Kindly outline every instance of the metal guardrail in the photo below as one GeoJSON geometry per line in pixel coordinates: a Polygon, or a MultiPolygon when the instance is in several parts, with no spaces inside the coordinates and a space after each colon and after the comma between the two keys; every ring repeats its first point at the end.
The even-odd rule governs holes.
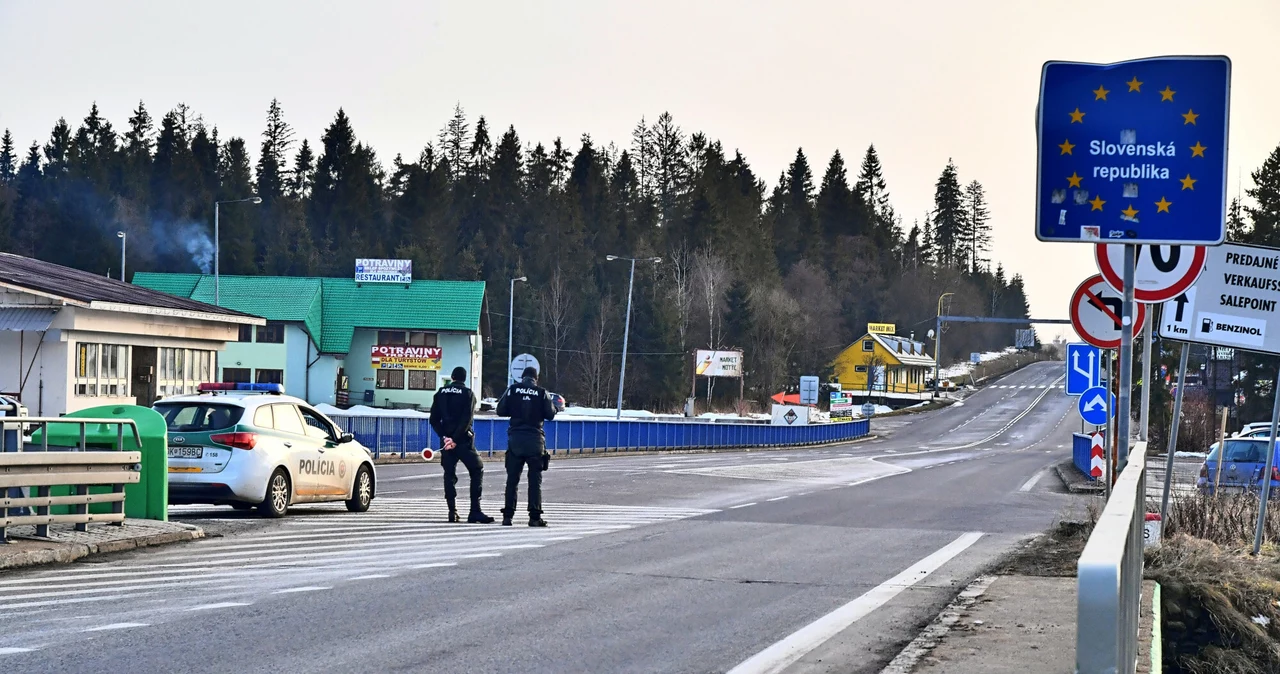
{"type": "MultiPolygon", "coordinates": [[[[47,537],[49,524],[73,522],[77,531],[86,531],[89,523],[124,523],[124,485],[140,483],[141,451],[124,451],[126,426],[131,430],[135,446],[141,449],[141,439],[135,421],[130,419],[5,416],[0,418],[0,542],[7,541],[7,527],[35,524],[37,536],[47,537]],[[115,451],[88,451],[87,430],[90,425],[116,426],[115,451]],[[50,424],[78,425],[78,444],[73,448],[60,447],[50,450],[49,439],[50,424]],[[37,430],[41,431],[41,442],[37,451],[30,450],[25,437],[37,430]],[[108,513],[89,513],[89,505],[110,503],[112,511],[108,513]],[[51,487],[68,486],[75,492],[71,495],[51,496],[51,487]],[[74,506],[75,513],[67,514],[50,514],[52,506],[74,506]],[[89,487],[110,486],[111,493],[89,494],[89,487]]],[[[4,406],[4,411],[11,411],[13,406],[4,406]]]]}
{"type": "Polygon", "coordinates": [[[1137,669],[1138,639],[1143,572],[1143,531],[1146,509],[1146,442],[1136,442],[1133,446],[1126,465],[1116,481],[1110,497],[1078,561],[1077,572],[1078,589],[1076,671],[1080,674],[1131,674],[1137,669]]]}
{"type": "MultiPolygon", "coordinates": [[[[618,452],[666,449],[694,449],[797,446],[829,444],[857,439],[869,434],[869,419],[789,427],[750,423],[714,423],[705,421],[601,420],[552,421],[545,423],[546,447],[553,454],[618,452]]],[[[419,453],[423,448],[440,449],[439,442],[426,419],[390,417],[363,417],[331,415],[331,419],[346,432],[352,433],[359,442],[373,451],[376,459],[385,454],[404,456],[419,453]]],[[[507,418],[476,418],[474,426],[476,449],[490,455],[507,450],[507,418]]]]}

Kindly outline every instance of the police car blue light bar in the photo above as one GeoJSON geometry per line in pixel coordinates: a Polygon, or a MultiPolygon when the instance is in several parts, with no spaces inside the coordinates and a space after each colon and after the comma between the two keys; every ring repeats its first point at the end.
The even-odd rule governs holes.
{"type": "Polygon", "coordinates": [[[231,391],[244,392],[253,392],[283,394],[284,390],[283,385],[274,383],[223,383],[215,382],[213,383],[203,383],[198,386],[198,391],[203,392],[231,391]]]}

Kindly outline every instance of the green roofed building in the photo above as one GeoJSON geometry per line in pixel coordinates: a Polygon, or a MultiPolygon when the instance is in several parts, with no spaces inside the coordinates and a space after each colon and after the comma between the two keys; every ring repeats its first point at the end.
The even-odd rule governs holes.
{"type": "MultiPolygon", "coordinates": [[[[389,407],[429,407],[435,393],[456,365],[467,368],[472,388],[480,389],[483,336],[487,336],[484,282],[414,280],[410,284],[362,283],[347,278],[224,276],[219,279],[218,306],[266,318],[265,326],[241,326],[238,342],[229,343],[218,358],[217,369],[220,381],[282,383],[288,393],[302,397],[314,404],[362,404],[389,407]]],[[[215,303],[215,281],[213,275],[136,272],[132,283],[143,287],[211,304],[215,303]]]]}

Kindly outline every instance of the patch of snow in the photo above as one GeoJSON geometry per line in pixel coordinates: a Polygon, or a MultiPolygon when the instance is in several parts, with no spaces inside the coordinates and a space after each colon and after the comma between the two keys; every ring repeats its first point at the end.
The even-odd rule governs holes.
{"type": "Polygon", "coordinates": [[[429,418],[429,412],[410,409],[392,409],[374,408],[362,405],[353,406],[345,410],[322,402],[314,407],[327,416],[375,417],[392,418],[429,418]]]}
{"type": "MultiPolygon", "coordinates": [[[[974,366],[968,360],[939,369],[939,377],[943,379],[953,379],[963,377],[970,374],[974,366]]],[[[1014,347],[1009,347],[1003,350],[981,353],[979,356],[980,362],[988,362],[1013,353],[1018,350],[1014,347]]]]}
{"type": "Polygon", "coordinates": [[[1178,451],[1174,453],[1176,458],[1207,458],[1208,454],[1207,452],[1196,452],[1178,451]]]}

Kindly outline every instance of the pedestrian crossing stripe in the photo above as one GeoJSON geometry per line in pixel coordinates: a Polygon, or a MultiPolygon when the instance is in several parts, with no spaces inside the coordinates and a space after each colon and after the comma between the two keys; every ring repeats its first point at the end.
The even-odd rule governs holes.
{"type": "MultiPolygon", "coordinates": [[[[22,621],[6,622],[5,617],[33,610],[48,611],[68,604],[80,615],[98,605],[105,614],[120,610],[110,602],[135,597],[165,597],[151,605],[150,611],[173,611],[267,594],[290,587],[327,585],[363,575],[448,566],[587,537],[718,512],[708,509],[554,503],[544,505],[550,528],[511,527],[447,523],[447,507],[442,499],[408,499],[376,498],[367,513],[350,513],[339,503],[296,507],[272,530],[194,542],[178,547],[148,552],[144,558],[44,570],[0,581],[0,647],[21,647],[22,621]]],[[[211,511],[209,507],[171,509],[187,515],[211,511]]]]}
{"type": "Polygon", "coordinates": [[[1039,390],[1050,389],[1064,389],[1065,385],[994,385],[988,388],[997,389],[1016,389],[1020,390],[1025,389],[1039,390]]]}

